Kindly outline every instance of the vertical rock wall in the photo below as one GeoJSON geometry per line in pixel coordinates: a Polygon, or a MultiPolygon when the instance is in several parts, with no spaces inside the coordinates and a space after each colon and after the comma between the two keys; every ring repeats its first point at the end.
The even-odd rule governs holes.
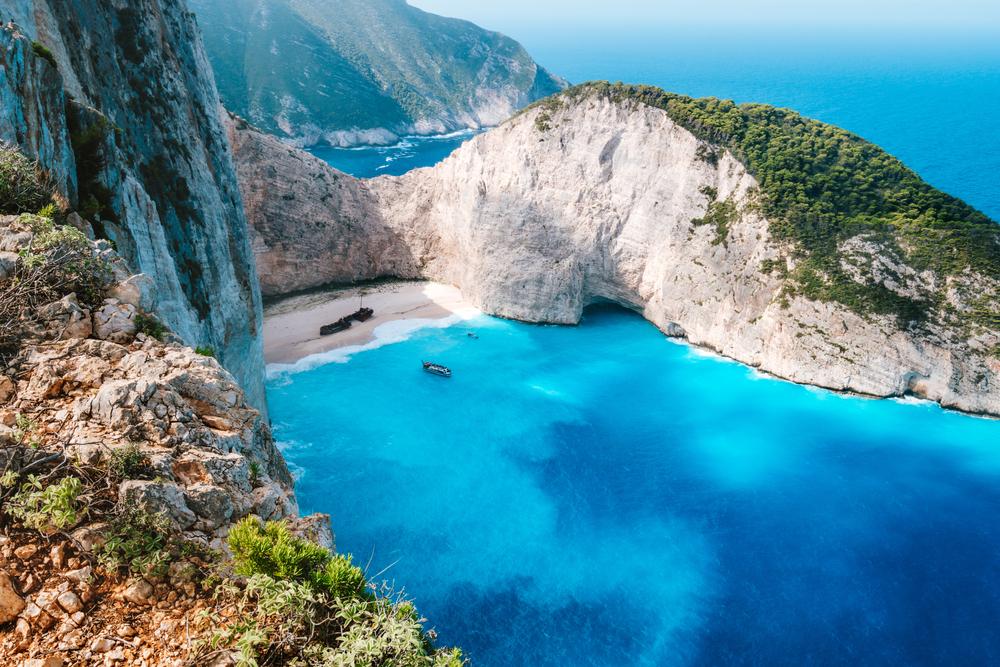
{"type": "Polygon", "coordinates": [[[214,347],[218,358],[242,384],[252,405],[266,411],[263,377],[260,293],[241,199],[226,137],[218,116],[218,95],[197,24],[182,0],[143,0],[118,5],[94,0],[0,0],[0,21],[15,21],[0,31],[0,105],[10,116],[0,120],[0,138],[20,145],[56,177],[65,196],[75,205],[80,184],[94,179],[111,189],[110,205],[100,213],[107,232],[131,267],[154,277],[161,297],[158,313],[188,344],[214,347]],[[105,126],[105,165],[99,174],[77,174],[69,134],[84,132],[96,125],[105,126]],[[33,53],[33,40],[50,49],[58,65],[54,68],[33,53]]]}

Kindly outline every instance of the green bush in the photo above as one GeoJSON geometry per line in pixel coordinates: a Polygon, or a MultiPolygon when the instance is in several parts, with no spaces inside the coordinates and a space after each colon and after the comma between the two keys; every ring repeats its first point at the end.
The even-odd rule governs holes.
{"type": "Polygon", "coordinates": [[[195,350],[196,353],[203,356],[210,357],[214,358],[216,354],[215,348],[203,346],[198,346],[195,350]]]}
{"type": "Polygon", "coordinates": [[[39,42],[36,41],[32,43],[34,53],[39,57],[45,60],[54,68],[58,68],[57,62],[51,51],[39,42]]]}
{"type": "Polygon", "coordinates": [[[99,561],[110,573],[125,567],[131,573],[142,576],[153,576],[162,575],[166,570],[169,557],[166,548],[168,540],[169,521],[161,515],[151,515],[139,506],[119,503],[115,510],[115,515],[110,519],[105,542],[94,547],[99,561]]]}
{"type": "Polygon", "coordinates": [[[22,522],[24,526],[42,531],[65,528],[74,525],[86,510],[78,507],[78,499],[82,491],[82,482],[77,477],[66,477],[57,484],[45,485],[40,477],[30,474],[28,481],[23,484],[21,491],[12,498],[5,508],[6,512],[22,522]]]}
{"type": "Polygon", "coordinates": [[[244,587],[225,579],[216,590],[216,606],[199,612],[195,618],[199,627],[210,630],[195,641],[193,659],[196,663],[224,648],[237,649],[237,665],[244,667],[283,663],[295,667],[460,667],[465,664],[460,649],[440,650],[433,647],[434,631],[425,632],[413,605],[385,584],[380,589],[366,583],[362,570],[352,565],[350,557],[338,556],[313,543],[293,537],[284,522],[262,523],[253,516],[241,520],[229,532],[228,541],[235,563],[235,572],[247,577],[244,587]]]}
{"type": "MultiPolygon", "coordinates": [[[[31,229],[34,235],[30,246],[20,251],[22,269],[29,271],[36,270],[45,275],[49,286],[61,291],[60,297],[73,291],[85,304],[94,305],[100,301],[105,287],[110,283],[113,274],[107,263],[94,255],[89,241],[81,231],[69,225],[56,225],[51,219],[39,216],[22,215],[18,221],[31,229]]],[[[31,280],[33,276],[19,275],[20,280],[31,280]]]]}
{"type": "Polygon", "coordinates": [[[148,475],[151,471],[148,459],[142,452],[137,443],[130,443],[125,446],[112,451],[108,461],[108,472],[118,480],[138,479],[148,475]]]}
{"type": "Polygon", "coordinates": [[[293,537],[284,522],[269,522],[262,526],[255,517],[248,516],[230,530],[228,540],[236,565],[235,572],[245,576],[263,574],[278,580],[293,581],[306,584],[314,591],[335,598],[367,598],[366,583],[362,571],[352,565],[350,556],[331,555],[327,549],[308,541],[293,537]]]}
{"type": "MultiPolygon", "coordinates": [[[[1000,280],[1000,226],[970,205],[925,183],[919,176],[881,148],[845,130],[800,116],[797,112],[761,104],[739,104],[714,98],[695,99],[650,87],[603,82],[586,83],[568,89],[556,97],[573,102],[595,96],[615,103],[636,102],[659,109],[704,142],[697,150],[696,158],[717,167],[720,149],[728,149],[761,186],[760,213],[769,220],[771,237],[792,247],[792,256],[808,263],[808,271],[789,275],[790,292],[825,301],[836,301],[861,314],[893,314],[902,325],[925,320],[944,292],[927,299],[904,298],[881,285],[857,283],[842,266],[839,243],[862,233],[895,250],[906,249],[903,259],[919,272],[930,268],[942,277],[958,275],[969,269],[1000,280]]],[[[718,203],[701,222],[714,222],[718,232],[716,243],[724,243],[723,231],[730,214],[718,203]]],[[[963,315],[981,324],[990,325],[990,313],[963,315]]],[[[549,100],[528,107],[550,109],[549,100]]]]}
{"type": "Polygon", "coordinates": [[[168,329],[161,321],[151,314],[141,311],[136,314],[134,319],[134,323],[137,333],[142,333],[161,341],[163,340],[164,334],[168,332],[168,329]]]}
{"type": "Polygon", "coordinates": [[[41,176],[37,162],[29,160],[18,148],[6,143],[0,142],[0,214],[9,215],[38,211],[47,205],[52,198],[53,190],[44,177],[41,176]]]}

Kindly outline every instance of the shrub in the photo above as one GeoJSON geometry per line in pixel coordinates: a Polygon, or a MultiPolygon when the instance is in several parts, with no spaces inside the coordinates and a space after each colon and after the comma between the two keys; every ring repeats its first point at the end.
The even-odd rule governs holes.
{"type": "Polygon", "coordinates": [[[136,443],[130,443],[124,447],[112,451],[108,463],[108,470],[116,479],[138,479],[146,476],[152,471],[149,462],[136,443]]]}
{"type": "Polygon", "coordinates": [[[141,311],[133,318],[137,333],[142,333],[158,340],[162,341],[164,334],[168,332],[167,328],[161,321],[151,314],[141,311]]]}
{"type": "Polygon", "coordinates": [[[215,358],[216,353],[215,349],[211,347],[199,346],[195,349],[196,353],[203,356],[215,358]]]}
{"type": "Polygon", "coordinates": [[[30,474],[28,481],[23,484],[21,491],[12,498],[5,508],[8,514],[20,520],[26,527],[44,531],[63,528],[74,525],[82,514],[77,507],[77,502],[82,490],[81,480],[75,477],[66,477],[56,484],[46,486],[40,477],[30,474]]]}
{"type": "Polygon", "coordinates": [[[326,594],[334,598],[367,598],[364,575],[360,569],[352,565],[350,556],[332,556],[327,549],[308,541],[293,537],[284,522],[269,522],[262,526],[253,516],[245,518],[230,530],[228,542],[235,561],[237,574],[248,576],[263,574],[275,579],[305,583],[315,592],[326,594]]]}
{"type": "Polygon", "coordinates": [[[17,214],[38,211],[47,205],[52,198],[53,190],[43,175],[41,176],[37,162],[28,159],[18,148],[0,141],[0,214],[17,214]]]}
{"type": "Polygon", "coordinates": [[[109,572],[114,572],[121,568],[127,568],[129,572],[143,576],[156,576],[165,573],[169,557],[166,548],[168,537],[169,521],[161,515],[151,515],[139,506],[119,503],[115,510],[115,515],[109,522],[106,541],[101,545],[94,547],[99,561],[109,572]]]}
{"type": "Polygon", "coordinates": [[[54,68],[58,68],[57,62],[54,56],[50,50],[40,43],[35,40],[32,44],[34,53],[39,57],[45,60],[54,68]]]}
{"type": "Polygon", "coordinates": [[[253,460],[249,465],[249,480],[252,487],[257,488],[260,484],[262,476],[262,468],[259,462],[253,460]]]}

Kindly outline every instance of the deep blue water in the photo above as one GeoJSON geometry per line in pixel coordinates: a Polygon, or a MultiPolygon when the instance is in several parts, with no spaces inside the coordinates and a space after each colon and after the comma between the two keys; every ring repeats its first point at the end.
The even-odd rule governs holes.
{"type": "MultiPolygon", "coordinates": [[[[273,374],[267,388],[276,435],[298,478],[297,492],[303,511],[331,513],[340,551],[404,587],[445,643],[464,646],[476,667],[703,665],[988,665],[1000,662],[1000,423],[946,412],[933,405],[845,397],[759,376],[751,370],[671,341],[635,313],[589,309],[580,327],[532,326],[480,316],[451,326],[418,329],[408,339],[349,355],[303,372],[273,374]],[[447,381],[421,372],[420,359],[442,362],[455,371],[447,381]]],[[[378,333],[398,341],[399,322],[378,333]]]]}
{"type": "MultiPolygon", "coordinates": [[[[1000,161],[1000,40],[991,30],[975,34],[924,30],[909,33],[865,32],[857,29],[748,26],[742,29],[709,25],[629,26],[604,25],[596,27],[539,23],[502,28],[520,41],[540,64],[575,83],[600,79],[648,84],[695,97],[709,96],[788,107],[810,117],[845,128],[885,148],[936,187],[961,198],[1000,221],[1000,188],[996,184],[1000,161]]],[[[397,155],[384,149],[339,150],[325,148],[320,156],[334,166],[359,177],[404,173],[408,169],[432,165],[444,158],[467,137],[444,139],[406,139],[412,158],[387,160],[397,155]]]]}
{"type": "Polygon", "coordinates": [[[480,132],[472,131],[464,131],[447,135],[424,137],[404,137],[399,143],[390,146],[345,148],[322,146],[307,149],[311,153],[337,169],[360,178],[371,178],[384,175],[398,176],[414,169],[433,165],[443,160],[466,141],[480,132]]]}

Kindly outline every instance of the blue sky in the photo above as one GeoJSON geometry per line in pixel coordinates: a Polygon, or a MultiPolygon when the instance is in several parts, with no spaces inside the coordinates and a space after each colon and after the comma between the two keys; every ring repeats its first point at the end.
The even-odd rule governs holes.
{"type": "Polygon", "coordinates": [[[514,35],[518,29],[536,29],[546,22],[555,30],[566,24],[681,24],[803,24],[819,28],[833,28],[847,26],[881,27],[893,30],[920,28],[980,31],[1000,27],[1000,0],[703,0],[697,3],[668,0],[509,0],[498,1],[439,0],[409,0],[410,4],[433,13],[467,19],[487,28],[514,35]]]}

